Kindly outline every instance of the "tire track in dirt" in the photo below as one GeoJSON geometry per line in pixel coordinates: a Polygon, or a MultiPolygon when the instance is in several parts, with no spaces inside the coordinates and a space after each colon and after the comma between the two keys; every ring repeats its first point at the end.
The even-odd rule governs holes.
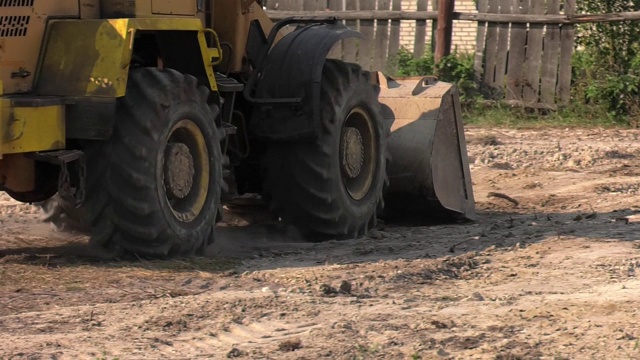
{"type": "Polygon", "coordinates": [[[172,352],[183,353],[187,351],[196,352],[202,354],[229,353],[238,355],[260,349],[267,349],[276,350],[283,344],[302,344],[302,338],[307,339],[312,331],[322,327],[322,324],[312,323],[297,323],[265,320],[243,324],[232,324],[225,330],[210,334],[204,337],[193,334],[184,334],[176,338],[171,344],[172,352]]]}
{"type": "Polygon", "coordinates": [[[231,325],[227,331],[219,333],[215,337],[221,344],[228,345],[265,344],[277,342],[296,336],[307,335],[312,330],[321,327],[321,324],[313,323],[301,323],[295,324],[276,321],[270,321],[266,322],[255,322],[245,325],[241,324],[231,325]]]}

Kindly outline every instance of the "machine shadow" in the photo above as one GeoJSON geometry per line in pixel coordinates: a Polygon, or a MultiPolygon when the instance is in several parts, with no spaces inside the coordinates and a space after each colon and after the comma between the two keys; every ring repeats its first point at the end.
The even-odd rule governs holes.
{"type": "Polygon", "coordinates": [[[484,251],[488,248],[506,248],[529,245],[556,238],[583,238],[604,241],[640,241],[640,223],[629,221],[628,217],[638,213],[630,208],[606,213],[588,214],[575,212],[522,214],[490,211],[479,211],[477,220],[472,222],[436,224],[409,222],[405,224],[388,225],[381,223],[365,237],[350,240],[315,242],[306,241],[291,227],[274,224],[251,224],[244,226],[222,226],[217,228],[216,242],[207,249],[205,256],[173,260],[121,259],[105,258],[103,254],[89,252],[86,240],[76,236],[75,240],[44,246],[22,247],[0,250],[0,266],[14,264],[54,267],[67,267],[90,266],[98,268],[126,267],[179,272],[203,271],[209,273],[224,273],[232,269],[237,272],[309,267],[326,265],[361,264],[398,260],[433,259],[484,251]]]}

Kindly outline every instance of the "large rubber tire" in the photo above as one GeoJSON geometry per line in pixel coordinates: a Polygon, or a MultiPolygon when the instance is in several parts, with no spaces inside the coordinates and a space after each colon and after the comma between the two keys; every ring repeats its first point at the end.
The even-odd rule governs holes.
{"type": "MultiPolygon", "coordinates": [[[[127,95],[117,104],[117,119],[112,138],[109,142],[100,146],[100,151],[87,152],[88,178],[87,198],[80,209],[69,209],[67,204],[46,204],[40,205],[56,218],[62,213],[71,219],[73,224],[91,228],[91,245],[114,255],[134,254],[141,257],[163,257],[192,255],[200,252],[213,241],[213,233],[220,202],[222,178],[222,157],[220,147],[221,137],[214,121],[219,114],[219,106],[207,104],[210,92],[206,87],[198,86],[196,78],[168,69],[140,68],[131,71],[127,87],[127,95]],[[170,157],[172,164],[181,165],[179,173],[173,172],[165,166],[170,157]]],[[[51,201],[60,201],[54,197],[51,201]]]]}
{"type": "Polygon", "coordinates": [[[369,74],[356,65],[336,60],[327,60],[323,69],[321,88],[321,111],[322,127],[321,136],[315,141],[290,143],[276,142],[270,143],[265,158],[265,192],[271,203],[271,207],[285,222],[293,224],[308,237],[321,240],[329,238],[346,239],[366,234],[376,223],[378,211],[383,207],[382,190],[386,180],[386,145],[389,129],[385,128],[378,99],[379,88],[371,84],[369,74]],[[349,139],[354,140],[359,150],[355,152],[350,165],[346,155],[349,139]]]}

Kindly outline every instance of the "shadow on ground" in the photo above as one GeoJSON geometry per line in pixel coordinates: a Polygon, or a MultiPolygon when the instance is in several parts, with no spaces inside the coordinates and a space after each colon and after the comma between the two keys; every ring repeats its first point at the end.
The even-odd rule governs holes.
{"type": "Polygon", "coordinates": [[[564,237],[589,238],[607,241],[633,241],[639,239],[640,223],[630,222],[628,218],[638,212],[631,210],[620,210],[608,213],[559,213],[513,214],[503,212],[485,211],[479,213],[477,221],[456,224],[417,226],[415,222],[403,225],[381,224],[366,237],[357,239],[339,241],[333,240],[317,243],[306,241],[291,227],[274,224],[252,224],[244,226],[221,226],[217,228],[216,243],[207,249],[205,257],[171,260],[153,260],[135,259],[131,260],[113,259],[105,260],[101,254],[91,253],[85,238],[75,236],[66,241],[60,233],[56,233],[58,241],[42,246],[17,247],[0,250],[0,265],[19,264],[32,264],[36,266],[68,267],[92,265],[98,267],[135,267],[161,270],[223,272],[233,268],[242,271],[247,268],[262,270],[287,267],[306,267],[327,264],[350,264],[404,259],[435,258],[454,256],[473,251],[481,251],[490,247],[503,247],[522,246],[547,239],[564,237]]]}

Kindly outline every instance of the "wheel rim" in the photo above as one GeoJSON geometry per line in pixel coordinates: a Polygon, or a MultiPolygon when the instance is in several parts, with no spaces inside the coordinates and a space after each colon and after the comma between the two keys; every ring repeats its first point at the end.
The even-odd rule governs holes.
{"type": "Polygon", "coordinates": [[[197,125],[193,121],[186,119],[178,122],[171,130],[164,152],[163,180],[165,197],[175,217],[180,221],[188,223],[196,219],[203,209],[209,192],[210,174],[209,153],[204,136],[197,125]]]}
{"type": "Polygon", "coordinates": [[[376,171],[376,159],[377,147],[375,139],[375,132],[372,118],[366,110],[360,107],[355,107],[348,115],[342,127],[340,139],[340,164],[342,180],[346,190],[354,200],[361,200],[369,193],[376,171]]]}

